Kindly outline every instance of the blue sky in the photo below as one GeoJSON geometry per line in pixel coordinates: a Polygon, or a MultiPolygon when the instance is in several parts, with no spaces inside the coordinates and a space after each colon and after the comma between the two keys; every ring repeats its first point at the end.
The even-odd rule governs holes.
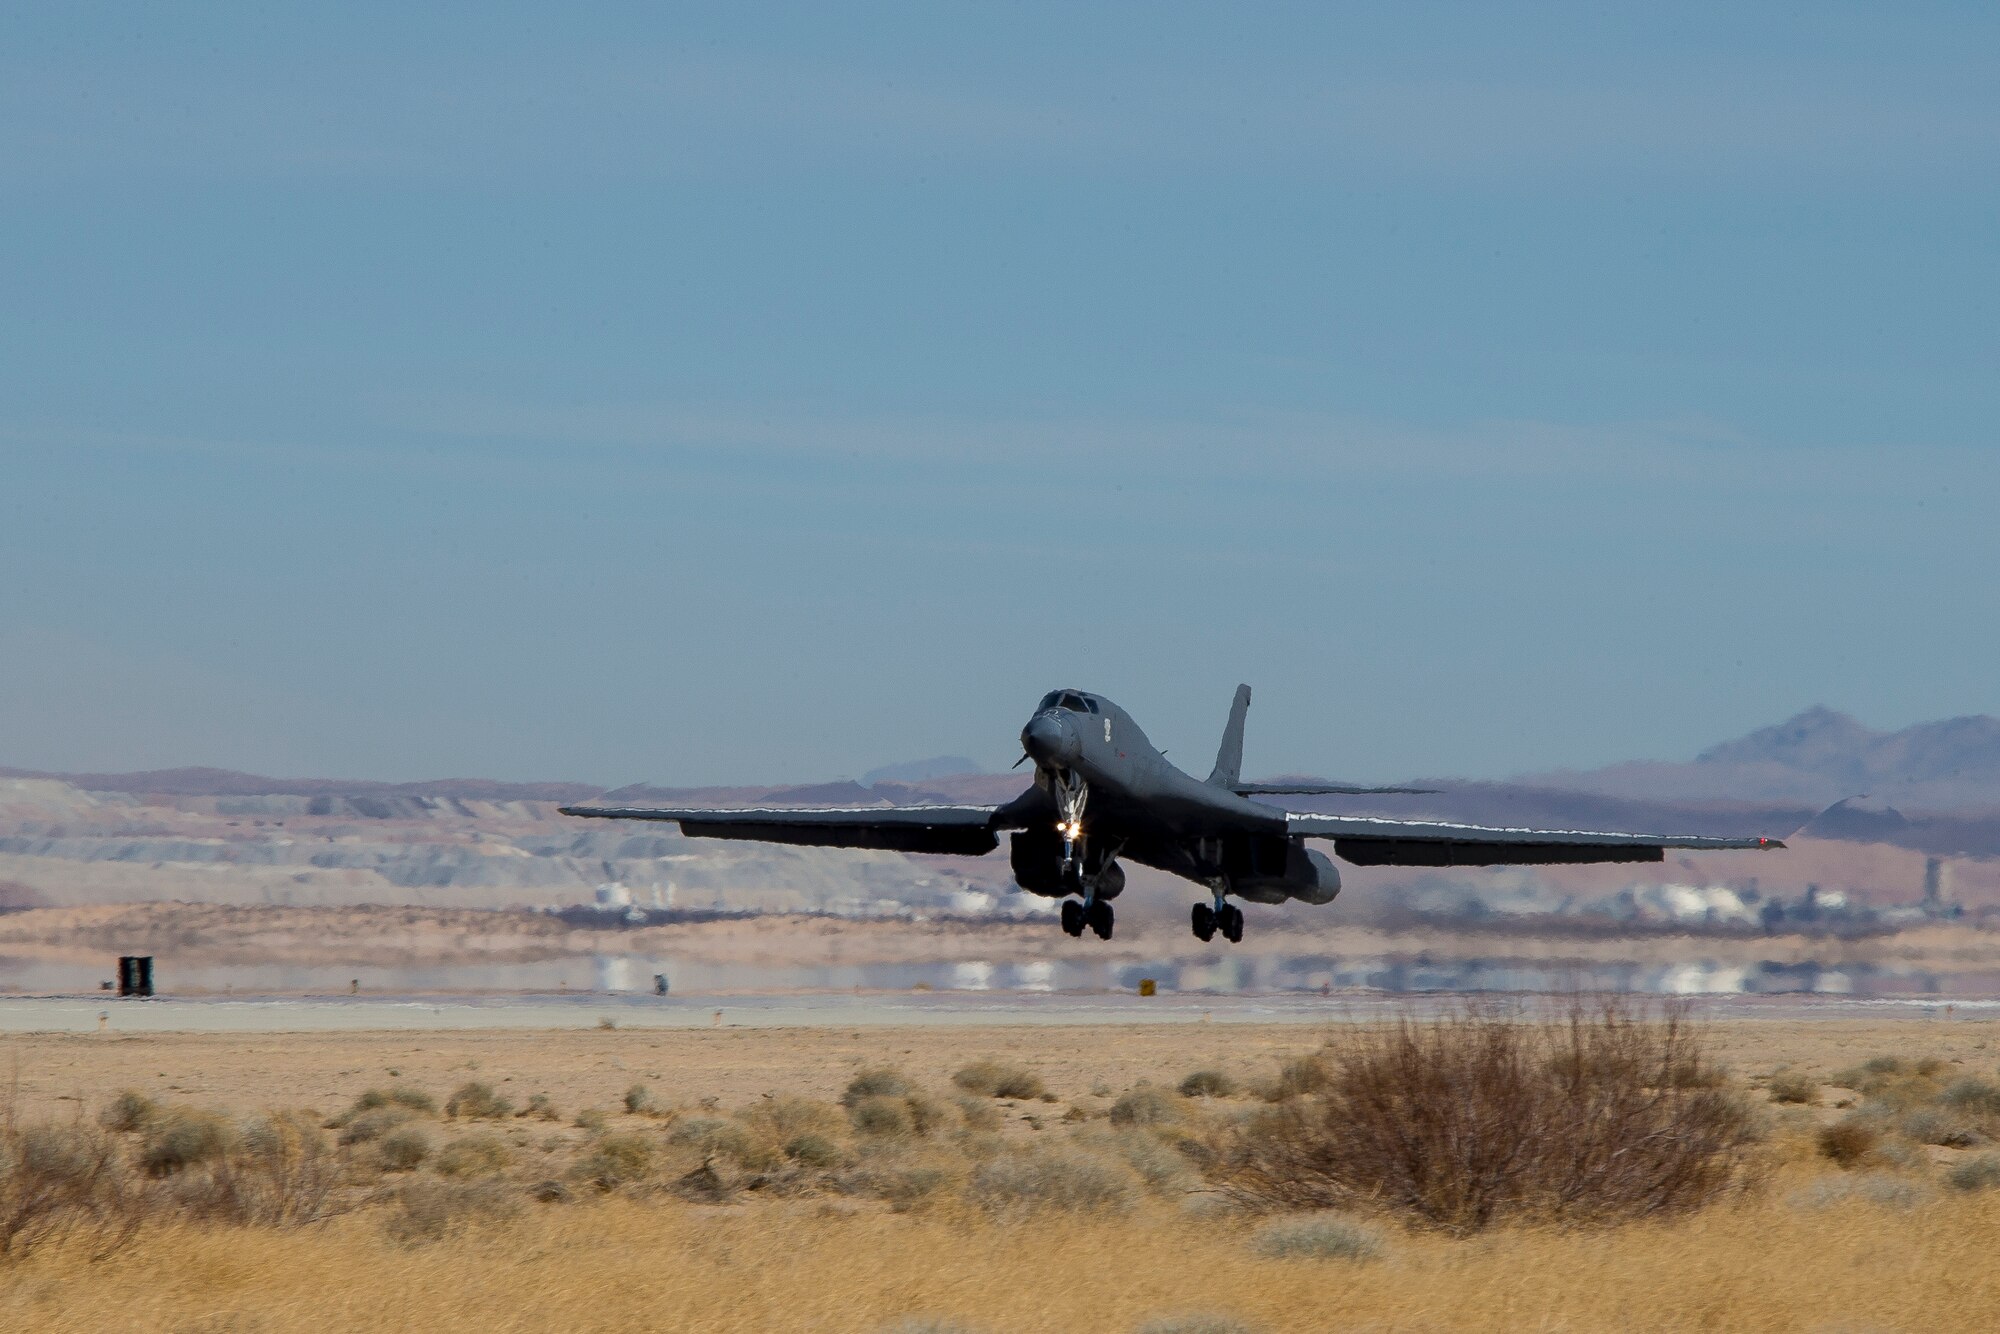
{"type": "Polygon", "coordinates": [[[1508,773],[1693,751],[1821,700],[1882,726],[2000,708],[1996,426],[2000,413],[2000,14],[1987,6],[797,6],[207,6],[17,6],[0,20],[0,764],[85,770],[207,763],[287,774],[687,782],[812,780],[942,751],[1004,766],[1033,698],[1055,683],[1104,690],[1196,768],[1208,759],[1235,681],[1256,684],[1247,768],[1371,777],[1508,773]]]}

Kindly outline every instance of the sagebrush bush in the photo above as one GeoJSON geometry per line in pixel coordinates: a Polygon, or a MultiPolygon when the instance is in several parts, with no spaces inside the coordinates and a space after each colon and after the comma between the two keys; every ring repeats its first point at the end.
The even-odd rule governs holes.
{"type": "Polygon", "coordinates": [[[87,1228],[97,1233],[95,1249],[107,1250],[129,1238],[145,1215],[137,1206],[141,1188],[128,1174],[115,1142],[100,1129],[73,1124],[14,1126],[0,1126],[0,1258],[18,1258],[48,1242],[87,1228]]]}
{"type": "Polygon", "coordinates": [[[531,1118],[551,1122],[561,1121],[561,1114],[547,1093],[535,1093],[529,1098],[526,1104],[516,1115],[522,1118],[531,1118]]]}
{"type": "Polygon", "coordinates": [[[1031,1071],[989,1059],[984,1059],[963,1067],[952,1076],[952,1082],[969,1093],[981,1096],[1023,1100],[1040,1099],[1047,1091],[1044,1081],[1031,1071]]]}
{"type": "Polygon", "coordinates": [[[2000,1085],[1979,1076],[1966,1076],[1955,1081],[1942,1091],[1939,1099],[1942,1103],[1969,1116],[2000,1120],[2000,1085]]]}
{"type": "Polygon", "coordinates": [[[159,1114],[159,1107],[153,1099],[135,1090],[128,1089],[118,1094],[100,1113],[99,1122],[107,1129],[116,1133],[132,1133],[144,1130],[159,1114]]]}
{"type": "Polygon", "coordinates": [[[641,1134],[605,1135],[593,1142],[585,1155],[575,1164],[574,1175],[603,1191],[642,1181],[650,1173],[654,1159],[653,1144],[641,1134]]]}
{"type": "Polygon", "coordinates": [[[431,1136],[419,1126],[406,1125],[382,1137],[377,1148],[377,1160],[385,1170],[399,1172],[412,1170],[423,1163],[432,1153],[431,1136]]]}
{"type": "Polygon", "coordinates": [[[1674,1072],[1702,1066],[1700,1043],[1683,1006],[1670,1002],[1656,1015],[1626,1001],[1578,1002],[1564,1016],[1539,1022],[1474,1004],[1443,1018],[1405,1020],[1344,1033],[1323,1054],[1328,1080],[1313,1102],[1288,1101],[1235,1130],[1217,1172],[1231,1196],[1252,1207],[1326,1210],[1366,1205],[1394,1209],[1427,1226],[1464,1234],[1516,1217],[1588,1224],[1695,1209],[1752,1176],[1758,1120],[1745,1104],[1727,1090],[1685,1085],[1674,1072]]]}
{"type": "Polygon", "coordinates": [[[1816,1146],[1819,1154],[1844,1168],[1850,1168],[1864,1161],[1879,1148],[1884,1139],[1879,1123],[1872,1117],[1851,1114],[1838,1121],[1821,1128],[1816,1135],[1816,1146]]]}
{"type": "Polygon", "coordinates": [[[910,1108],[909,1100],[903,1097],[876,1095],[857,1100],[851,1107],[850,1115],[854,1129],[860,1134],[888,1138],[906,1138],[915,1133],[915,1125],[910,1108]]]}
{"type": "Polygon", "coordinates": [[[601,1109],[595,1108],[586,1108],[578,1113],[573,1123],[578,1128],[592,1133],[604,1130],[609,1123],[608,1114],[601,1109]]]}
{"type": "Polygon", "coordinates": [[[1097,1156],[1054,1150],[1008,1152],[980,1165],[973,1174],[970,1191],[974,1201],[989,1212],[1005,1216],[1046,1210],[1084,1212],[1123,1212],[1131,1207],[1137,1194],[1131,1173],[1122,1162],[1097,1156]]]}
{"type": "Polygon", "coordinates": [[[1803,1072],[1785,1070],[1773,1075],[1768,1085],[1769,1096],[1777,1103],[1796,1105],[1811,1105],[1817,1101],[1820,1086],[1817,1080],[1803,1072]]]}
{"type": "Polygon", "coordinates": [[[1110,1119],[1114,1125],[1129,1126],[1146,1126],[1163,1124],[1180,1119],[1184,1112],[1181,1100],[1175,1095],[1163,1089],[1147,1085],[1132,1089],[1117,1099],[1110,1111],[1110,1119]]]}
{"type": "Polygon", "coordinates": [[[1946,1174],[1947,1184],[1956,1191],[1975,1192],[1990,1190],[2000,1186],[2000,1155],[1984,1154],[1957,1164],[1946,1174]]]}
{"type": "Polygon", "coordinates": [[[406,1108],[391,1105],[377,1107],[346,1119],[337,1140],[342,1146],[366,1143],[380,1138],[397,1127],[412,1120],[414,1114],[406,1108]]]}
{"type": "Polygon", "coordinates": [[[445,1105],[445,1114],[453,1118],[476,1119],[504,1119],[513,1113],[513,1104],[489,1085],[476,1081],[470,1081],[456,1089],[445,1105]]]}
{"type": "Polygon", "coordinates": [[[474,1134],[453,1140],[436,1156],[434,1167],[439,1174],[448,1177],[470,1177],[494,1175],[504,1171],[511,1161],[512,1154],[506,1143],[494,1135],[474,1134]]]}
{"type": "Polygon", "coordinates": [[[191,1165],[220,1157],[234,1142],[234,1133],[228,1119],[216,1113],[192,1108],[171,1108],[156,1116],[146,1127],[140,1157],[146,1172],[156,1176],[169,1175],[191,1165]]]}
{"type": "Polygon", "coordinates": [[[1239,1089],[1236,1081],[1223,1070],[1201,1070],[1190,1073],[1180,1082],[1179,1091],[1184,1097],[1233,1097],[1239,1089]]]}
{"type": "Polygon", "coordinates": [[[873,1097],[902,1097],[914,1092],[914,1085],[901,1073],[891,1069],[875,1069],[862,1071],[847,1086],[840,1099],[841,1105],[851,1110],[860,1102],[873,1097]]]}
{"type": "Polygon", "coordinates": [[[385,1218],[382,1228],[391,1239],[405,1245],[418,1245],[436,1242],[465,1231],[502,1224],[520,1213],[518,1194],[494,1181],[456,1182],[416,1179],[402,1186],[395,1195],[396,1209],[385,1218]]]}
{"type": "Polygon", "coordinates": [[[753,1133],[780,1144],[807,1135],[835,1138],[846,1128],[847,1119],[839,1109],[830,1103],[799,1097],[768,1097],[738,1115],[753,1133]]]}
{"type": "Polygon", "coordinates": [[[1903,1115],[1898,1125],[1899,1132],[1916,1143],[1956,1148],[1969,1147],[1982,1139],[1978,1129],[1959,1113],[1948,1108],[1924,1107],[1903,1115]]]}
{"type": "Polygon", "coordinates": [[[752,1155],[752,1137],[740,1122],[718,1118],[698,1117],[684,1120],[676,1124],[668,1137],[669,1144],[690,1148],[706,1156],[723,1156],[741,1161],[752,1155]]]}
{"type": "Polygon", "coordinates": [[[1313,1054],[1283,1062],[1275,1079],[1260,1083],[1254,1091],[1266,1102],[1285,1102],[1300,1097],[1319,1093],[1327,1086],[1332,1074],[1331,1067],[1322,1054],[1313,1054]]]}
{"type": "Polygon", "coordinates": [[[1252,1237],[1252,1248],[1263,1258],[1364,1261],[1379,1258],[1385,1248],[1380,1230],[1339,1215],[1322,1214],[1305,1218],[1279,1221],[1262,1226],[1252,1237]]]}
{"type": "Polygon", "coordinates": [[[834,1140],[823,1135],[808,1133],[797,1136],[785,1143],[783,1150],[785,1157],[803,1167],[816,1170],[833,1170],[845,1162],[845,1154],[834,1140]]]}
{"type": "Polygon", "coordinates": [[[1185,1315],[1172,1315],[1153,1318],[1136,1327],[1134,1334],[1256,1334],[1255,1327],[1233,1317],[1209,1313],[1194,1313],[1185,1315]]]}
{"type": "Polygon", "coordinates": [[[1856,1202],[1901,1210],[1913,1208],[1930,1200],[1933,1193],[1921,1183],[1889,1173],[1871,1172],[1824,1178],[1791,1195],[1788,1200],[1795,1208],[1820,1209],[1856,1202]]]}
{"type": "Polygon", "coordinates": [[[623,1096],[623,1105],[627,1113],[637,1115],[649,1115],[657,1113],[660,1109],[650,1087],[643,1083],[635,1083],[629,1087],[623,1096]]]}
{"type": "Polygon", "coordinates": [[[966,1128],[976,1131],[997,1131],[1004,1121],[1001,1111],[990,1102],[978,1097],[961,1097],[955,1101],[966,1128]]]}

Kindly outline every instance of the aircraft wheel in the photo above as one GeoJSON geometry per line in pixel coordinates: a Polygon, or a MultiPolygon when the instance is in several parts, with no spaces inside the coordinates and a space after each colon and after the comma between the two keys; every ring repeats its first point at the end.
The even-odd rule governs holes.
{"type": "Polygon", "coordinates": [[[1192,907],[1191,922],[1193,935],[1204,943],[1212,940],[1217,928],[1217,918],[1211,906],[1205,903],[1197,903],[1192,907]]]}
{"type": "Polygon", "coordinates": [[[1232,943],[1241,943],[1244,927],[1244,918],[1241,909],[1233,905],[1225,905],[1227,922],[1219,924],[1224,935],[1232,943]]]}
{"type": "Polygon", "coordinates": [[[1090,927],[1101,940],[1108,940],[1113,936],[1114,916],[1112,906],[1108,901],[1099,899],[1093,903],[1088,915],[1090,927]]]}
{"type": "Polygon", "coordinates": [[[1061,926],[1065,933],[1073,937],[1080,936],[1085,924],[1085,916],[1082,904],[1072,898],[1063,902],[1061,906],[1061,926]]]}

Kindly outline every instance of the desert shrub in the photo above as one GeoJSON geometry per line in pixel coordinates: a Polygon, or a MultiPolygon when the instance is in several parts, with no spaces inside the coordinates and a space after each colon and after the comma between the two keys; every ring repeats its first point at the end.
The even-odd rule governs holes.
{"type": "Polygon", "coordinates": [[[966,1092],[980,1096],[1025,1100],[1040,1099],[1047,1091],[1044,1081],[1031,1071],[985,1058],[966,1066],[952,1075],[952,1082],[966,1092]]]}
{"type": "Polygon", "coordinates": [[[1815,1137],[1818,1154],[1845,1168],[1856,1166],[1876,1151],[1884,1139],[1879,1123],[1872,1117],[1851,1114],[1836,1122],[1821,1128],[1815,1137]]]}
{"type": "Polygon", "coordinates": [[[1000,1130],[1004,1120],[1001,1111],[989,1101],[978,1097],[959,1097],[954,1101],[967,1130],[989,1132],[1000,1130]]]}
{"type": "Polygon", "coordinates": [[[448,1177],[472,1177],[494,1175],[505,1170],[511,1159],[511,1153],[505,1142],[493,1135],[475,1134],[453,1140],[436,1156],[434,1167],[439,1174],[448,1177]]]}
{"type": "Polygon", "coordinates": [[[1148,1129],[1133,1128],[1117,1131],[1092,1130],[1077,1134],[1070,1142],[1077,1150],[1095,1155],[1119,1158],[1134,1172],[1149,1192],[1161,1196],[1180,1196],[1195,1188],[1197,1181],[1191,1170],[1188,1158],[1148,1129]]]}
{"type": "Polygon", "coordinates": [[[92,1231],[93,1253],[103,1254],[128,1240],[144,1217],[139,1184],[132,1180],[112,1138],[97,1128],[71,1124],[0,1128],[0,1258],[20,1258],[44,1243],[82,1231],[92,1231]]]}
{"type": "Polygon", "coordinates": [[[476,1119],[501,1119],[510,1116],[514,1110],[511,1102],[488,1085],[477,1081],[471,1081],[460,1086],[451,1096],[445,1105],[445,1114],[453,1118],[476,1119]]]}
{"type": "Polygon", "coordinates": [[[335,1193],[343,1174],[341,1162],[329,1151],[318,1126],[308,1114],[275,1113],[252,1122],[224,1152],[177,1171],[162,1185],[155,1205],[196,1221],[247,1226],[285,1227],[315,1223],[336,1211],[335,1193]]]}
{"type": "Polygon", "coordinates": [[[655,1115],[661,1110],[650,1087],[643,1083],[635,1083],[629,1087],[623,1096],[623,1105],[627,1113],[637,1115],[655,1115]]]}
{"type": "Polygon", "coordinates": [[[1132,1175],[1122,1162],[1097,1156],[1045,1150],[1002,1154],[979,1166],[972,1177],[971,1196],[983,1209],[998,1215],[1018,1215],[1044,1210],[1102,1213],[1122,1212],[1130,1208],[1136,1195],[1132,1175]]]}
{"type": "Polygon", "coordinates": [[[717,1171],[711,1162],[704,1162],[675,1180],[669,1188],[674,1195],[694,1203],[715,1204],[724,1203],[733,1196],[735,1188],[732,1182],[717,1171]]]}
{"type": "Polygon", "coordinates": [[[1893,1209],[1909,1209],[1927,1202],[1932,1194],[1922,1183],[1889,1173],[1871,1172],[1822,1179],[1791,1195],[1788,1200],[1795,1208],[1820,1209],[1852,1202],[1860,1202],[1893,1209]]]}
{"type": "Polygon", "coordinates": [[[1956,1148],[1970,1147],[1981,1139],[1978,1130],[1961,1115],[1947,1108],[1926,1107],[1904,1114],[1898,1125],[1899,1132],[1916,1143],[1956,1148]]]}
{"type": "Polygon", "coordinates": [[[526,1105],[515,1116],[523,1118],[532,1118],[550,1122],[561,1121],[561,1115],[553,1103],[552,1099],[545,1093],[536,1093],[529,1098],[526,1105]]]}
{"type": "Polygon", "coordinates": [[[410,1180],[395,1193],[395,1210],[384,1220],[384,1232],[397,1243],[413,1246],[436,1242],[454,1234],[501,1225],[519,1214],[519,1197],[496,1181],[444,1182],[427,1179],[410,1180]]]}
{"type": "Polygon", "coordinates": [[[219,1114],[192,1108],[173,1108],[155,1117],[145,1131],[139,1159],[148,1173],[155,1176],[166,1176],[197,1163],[218,1158],[233,1145],[234,1135],[228,1120],[219,1114]]]}
{"type": "Polygon", "coordinates": [[[785,1157],[803,1167],[816,1170],[829,1170],[839,1167],[845,1160],[845,1155],[835,1141],[823,1135],[808,1133],[797,1136],[785,1143],[783,1150],[785,1157]]]}
{"type": "Polygon", "coordinates": [[[1564,1016],[1535,1021],[1476,1004],[1435,1019],[1412,1019],[1344,1034],[1325,1053],[1329,1081],[1313,1102],[1287,1102],[1235,1128],[1216,1170],[1224,1189],[1242,1204],[1260,1208],[1341,1209],[1364,1203],[1399,1210],[1424,1225],[1464,1234],[1517,1217],[1590,1224],[1693,1209],[1732,1189],[1753,1174],[1757,1121],[1750,1109],[1725,1090],[1677,1086],[1668,1074],[1700,1059],[1699,1035],[1678,1002],[1653,1010],[1615,999],[1595,1005],[1577,1001],[1564,1016]]]}
{"type": "Polygon", "coordinates": [[[914,1087],[908,1079],[898,1072],[890,1069],[875,1069],[861,1072],[847,1085],[840,1100],[842,1106],[851,1110],[864,1100],[879,1097],[902,1097],[914,1092],[914,1087]]]}
{"type": "Polygon", "coordinates": [[[1232,1097],[1239,1091],[1236,1081],[1223,1070],[1202,1070],[1190,1073],[1180,1082],[1179,1091],[1184,1097],[1232,1097]]]}
{"type": "Polygon", "coordinates": [[[1165,1090],[1148,1085],[1143,1085],[1120,1096],[1110,1110],[1110,1119],[1115,1126],[1146,1126],[1163,1124],[1177,1120],[1184,1114],[1179,1098],[1165,1090]]]}
{"type": "Polygon", "coordinates": [[[1940,1102],[1969,1116],[2000,1119],[2000,1084],[1975,1076],[1967,1076],[1953,1082],[1940,1095],[1940,1102]]]}
{"type": "Polygon", "coordinates": [[[1784,1070],[1773,1075],[1768,1085],[1768,1091],[1773,1101],[1783,1104],[1798,1104],[1811,1105],[1817,1101],[1820,1086],[1817,1080],[1804,1072],[1784,1070]]]}
{"type": "Polygon", "coordinates": [[[1985,1154],[1956,1164],[1946,1175],[1946,1182],[1952,1189],[1964,1192],[1974,1192],[1990,1190],[2000,1186],[2000,1155],[1985,1154]]]}
{"type": "Polygon", "coordinates": [[[397,1127],[413,1119],[413,1114],[405,1108],[394,1106],[383,1106],[359,1114],[345,1120],[338,1137],[338,1142],[343,1146],[370,1142],[380,1138],[397,1127]]]}
{"type": "Polygon", "coordinates": [[[1134,1334],[1256,1334],[1255,1327],[1229,1316],[1210,1313],[1194,1313],[1183,1315],[1172,1315],[1153,1318],[1136,1327],[1134,1334]]]}
{"type": "Polygon", "coordinates": [[[1252,1247],[1261,1257],[1277,1259],[1328,1259],[1363,1261],[1379,1258],[1383,1250],[1383,1240],[1379,1230],[1338,1215],[1324,1214],[1270,1223],[1259,1229],[1252,1238],[1252,1247]]]}
{"type": "Polygon", "coordinates": [[[908,1099],[901,1097],[878,1095],[859,1099],[851,1105],[851,1120],[855,1130],[860,1134],[888,1138],[907,1138],[915,1132],[908,1099]]]}
{"type": "Polygon", "coordinates": [[[738,1114],[754,1133],[782,1144],[806,1134],[833,1138],[845,1129],[847,1118],[832,1104],[804,1098],[787,1097],[766,1099],[738,1114]]]}
{"type": "Polygon", "coordinates": [[[384,1136],[377,1147],[377,1159],[385,1170],[399,1172],[411,1170],[423,1163],[431,1154],[432,1146],[430,1135],[418,1126],[407,1125],[384,1136]]]}
{"type": "Polygon", "coordinates": [[[706,1156],[723,1156],[741,1161],[752,1154],[752,1140],[744,1126],[737,1122],[718,1118],[699,1117],[682,1121],[675,1126],[668,1138],[670,1144],[690,1148],[706,1156]]]}
{"type": "Polygon", "coordinates": [[[438,1109],[435,1100],[422,1090],[403,1085],[395,1085],[386,1089],[372,1088],[359,1095],[335,1124],[342,1125],[363,1114],[383,1109],[398,1108],[415,1115],[435,1115],[438,1109]]]}
{"type": "Polygon", "coordinates": [[[127,1089],[118,1094],[100,1113],[99,1122],[106,1129],[116,1133],[132,1133],[144,1130],[159,1114],[158,1105],[149,1097],[135,1090],[127,1089]]]}
{"type": "Polygon", "coordinates": [[[928,1136],[951,1122],[952,1108],[920,1092],[914,1092],[903,1099],[910,1115],[912,1129],[918,1136],[928,1136]]]}
{"type": "Polygon", "coordinates": [[[592,1133],[604,1130],[608,1124],[608,1115],[600,1108],[586,1108],[578,1113],[573,1123],[578,1128],[592,1133]]]}
{"type": "Polygon", "coordinates": [[[628,1134],[603,1136],[592,1144],[588,1153],[577,1162],[574,1171],[576,1176],[602,1190],[609,1190],[643,1180],[651,1170],[654,1154],[652,1143],[645,1136],[628,1134]]]}

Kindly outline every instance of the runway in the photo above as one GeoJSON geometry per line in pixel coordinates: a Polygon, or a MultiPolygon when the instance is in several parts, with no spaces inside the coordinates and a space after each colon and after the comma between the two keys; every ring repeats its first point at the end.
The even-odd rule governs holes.
{"type": "MultiPolygon", "coordinates": [[[[284,996],[168,997],[141,1000],[78,996],[0,998],[0,1033],[232,1033],[505,1030],[751,1028],[1012,1027],[1099,1025],[1326,1024],[1439,1012],[1473,1002],[1531,1006],[1562,1002],[1561,993],[1473,996],[1446,992],[1392,995],[1360,991],[1323,994],[1081,994],[991,992],[803,993],[668,998],[621,995],[284,996]]],[[[1874,998],[1803,995],[1689,997],[1710,1019],[1813,1020],[1993,1019],[2000,1016],[2000,999],[1874,998]]]]}

